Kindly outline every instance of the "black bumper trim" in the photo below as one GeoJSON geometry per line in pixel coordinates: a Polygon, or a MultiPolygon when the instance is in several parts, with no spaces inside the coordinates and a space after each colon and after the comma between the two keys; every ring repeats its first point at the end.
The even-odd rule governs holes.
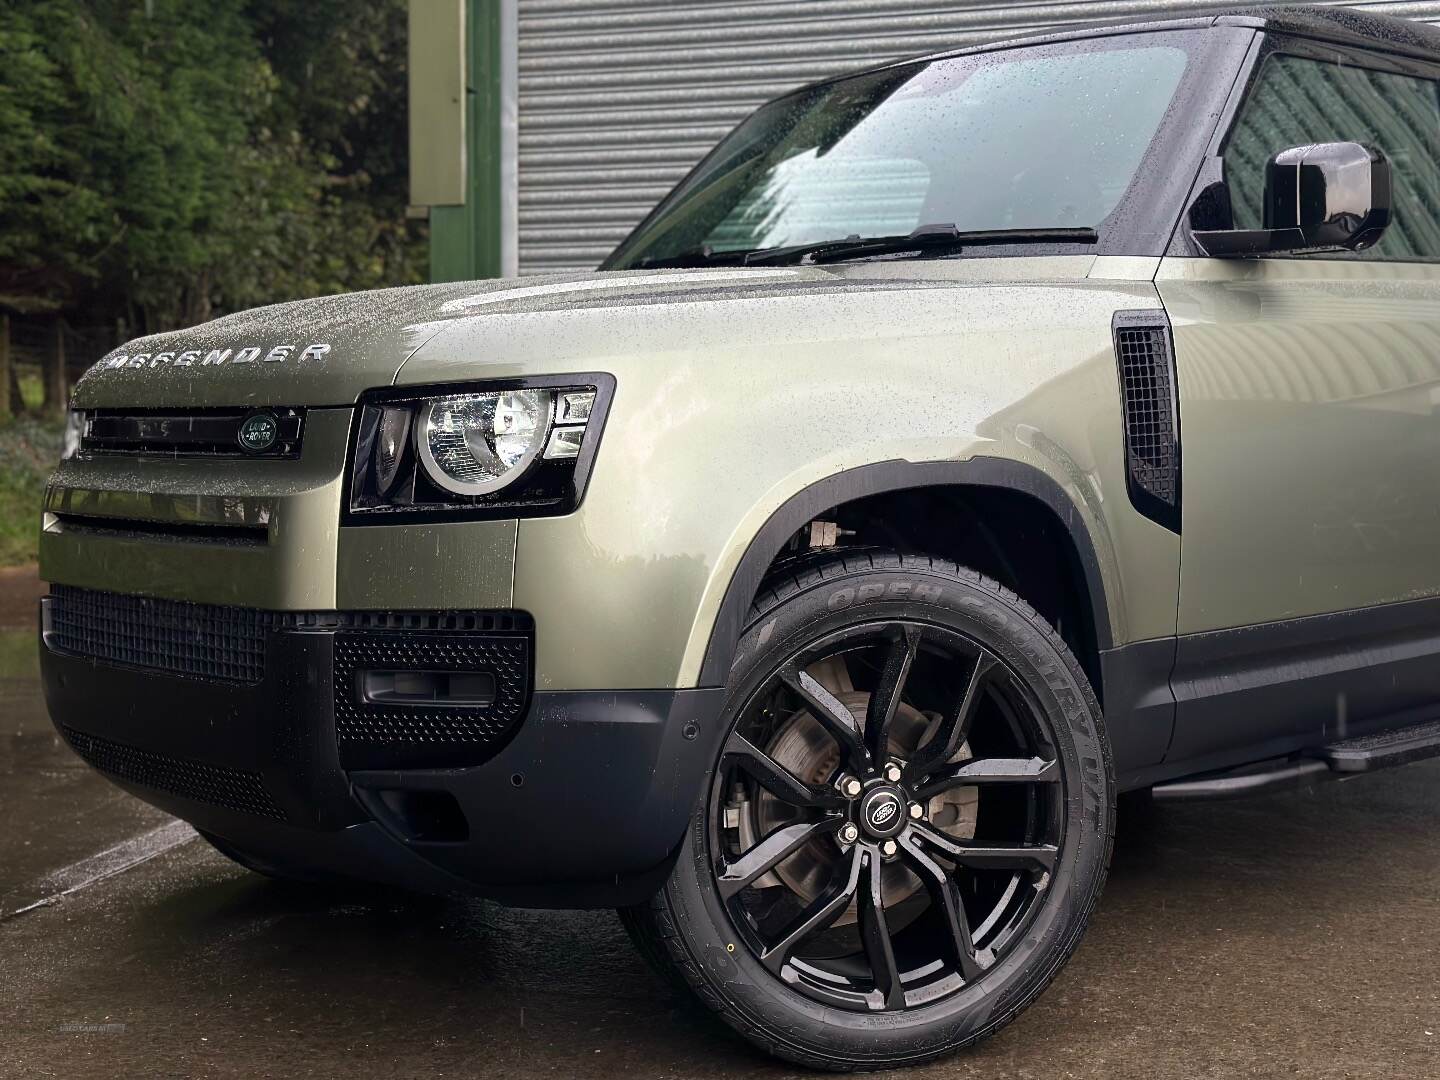
{"type": "Polygon", "coordinates": [[[101,663],[41,646],[42,679],[52,719],[73,747],[122,788],[239,847],[284,862],[427,891],[464,891],[533,906],[611,906],[640,902],[664,880],[718,747],[724,689],[537,692],[507,741],[486,761],[461,767],[346,770],[335,739],[333,629],[272,632],[266,638],[265,679],[254,685],[224,684],[101,663]],[[408,830],[403,819],[366,809],[439,792],[464,820],[463,841],[437,841],[408,830]],[[235,783],[216,788],[219,776],[235,783]]]}

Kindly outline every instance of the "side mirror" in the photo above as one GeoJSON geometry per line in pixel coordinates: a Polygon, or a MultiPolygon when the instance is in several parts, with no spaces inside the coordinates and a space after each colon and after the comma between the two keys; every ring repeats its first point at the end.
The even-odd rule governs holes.
{"type": "Polygon", "coordinates": [[[1205,230],[1192,233],[1205,253],[1219,257],[1336,250],[1360,250],[1375,245],[1390,222],[1392,201],[1390,162],[1380,151],[1352,142],[1315,144],[1284,150],[1267,162],[1263,230],[1205,230]]]}

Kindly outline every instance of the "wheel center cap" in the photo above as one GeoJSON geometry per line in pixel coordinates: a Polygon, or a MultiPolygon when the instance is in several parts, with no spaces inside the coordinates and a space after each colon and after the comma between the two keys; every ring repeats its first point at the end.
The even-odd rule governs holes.
{"type": "Polygon", "coordinates": [[[872,836],[879,838],[888,838],[901,831],[907,820],[905,799],[898,789],[888,786],[881,786],[870,791],[861,801],[858,815],[863,829],[872,836]]]}

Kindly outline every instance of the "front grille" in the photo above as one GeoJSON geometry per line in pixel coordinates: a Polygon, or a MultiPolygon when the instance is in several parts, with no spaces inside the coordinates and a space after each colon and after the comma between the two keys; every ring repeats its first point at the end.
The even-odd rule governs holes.
{"type": "Polygon", "coordinates": [[[1163,315],[1148,312],[1120,312],[1115,316],[1114,339],[1124,406],[1124,432],[1129,489],[1140,512],[1178,531],[1180,500],[1180,462],[1178,401],[1169,326],[1163,315]]]}
{"type": "MultiPolygon", "coordinates": [[[[202,604],[97,591],[71,586],[53,585],[46,608],[46,645],[58,652],[151,671],[233,683],[255,683],[264,678],[266,635],[273,630],[361,630],[503,635],[495,640],[510,641],[512,634],[527,642],[532,623],[528,616],[517,612],[394,612],[372,611],[273,612],[237,607],[202,604]]],[[[491,639],[459,638],[482,651],[491,639]]],[[[510,708],[505,699],[497,696],[496,708],[510,708]]]]}
{"type": "Polygon", "coordinates": [[[58,651],[122,665],[206,679],[251,684],[264,678],[265,632],[283,622],[282,615],[249,609],[199,604],[95,591],[58,584],[51,589],[46,630],[46,643],[58,651]]]}
{"type": "Polygon", "coordinates": [[[155,753],[63,727],[62,732],[76,753],[93,767],[117,779],[191,800],[215,805],[239,812],[285,821],[286,815],[269,794],[259,774],[155,753]]]}
{"type": "Polygon", "coordinates": [[[83,412],[80,448],[83,454],[129,454],[133,455],[297,458],[301,451],[305,410],[291,407],[210,409],[188,411],[104,409],[83,412]],[[266,445],[242,443],[241,432],[253,417],[270,440],[266,445]]]}
{"type": "Polygon", "coordinates": [[[529,695],[530,667],[530,639],[527,634],[495,635],[375,632],[340,632],[334,641],[334,690],[336,734],[343,763],[351,768],[472,762],[496,750],[524,715],[529,695]],[[417,704],[387,705],[365,700],[360,687],[361,672],[408,671],[486,673],[494,679],[494,697],[490,704],[469,706],[417,704]]]}

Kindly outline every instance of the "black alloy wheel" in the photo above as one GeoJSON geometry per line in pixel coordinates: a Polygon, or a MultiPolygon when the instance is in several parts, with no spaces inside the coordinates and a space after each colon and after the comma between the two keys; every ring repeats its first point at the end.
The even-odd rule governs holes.
{"type": "Polygon", "coordinates": [[[777,587],[756,609],[733,673],[728,733],[672,880],[651,906],[624,914],[646,954],[671,966],[737,1029],[773,1053],[809,1065],[838,1069],[914,1063],[965,1045],[998,1029],[1033,1000],[1073,950],[1103,884],[1113,817],[1113,781],[1094,697],[1060,637],[1016,596],[971,571],[929,558],[865,555],[833,560],[777,587]]]}

